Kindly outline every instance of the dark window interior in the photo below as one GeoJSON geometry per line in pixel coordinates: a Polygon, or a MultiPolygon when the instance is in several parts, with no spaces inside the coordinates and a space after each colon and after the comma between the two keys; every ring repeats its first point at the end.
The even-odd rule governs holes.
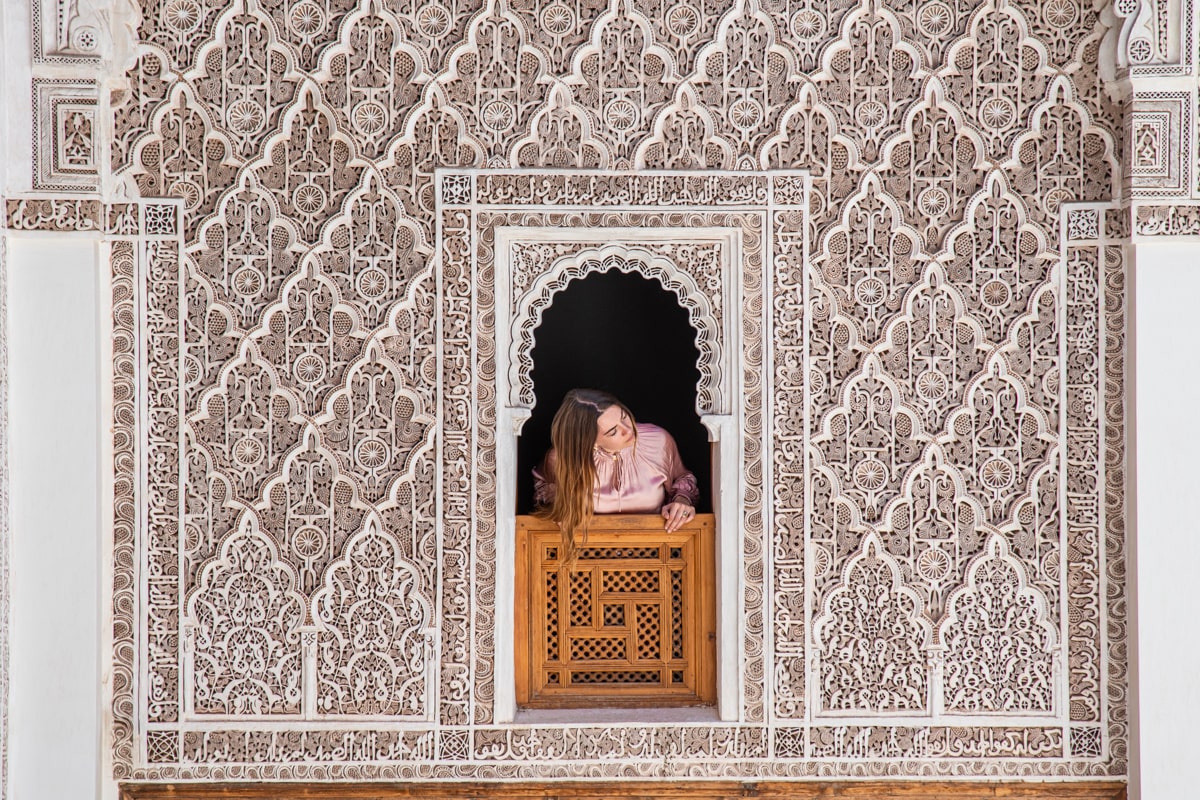
{"type": "Polygon", "coordinates": [[[702,494],[696,511],[711,512],[711,452],[707,432],[696,413],[695,394],[699,376],[694,330],[676,296],[654,280],[614,270],[575,280],[553,298],[534,334],[532,379],[537,400],[530,419],[524,424],[518,446],[518,514],[533,511],[533,469],[551,446],[550,425],[565,393],[575,387],[597,388],[613,393],[630,408],[638,422],[650,422],[667,429],[676,440],[684,464],[696,474],[702,494]]]}

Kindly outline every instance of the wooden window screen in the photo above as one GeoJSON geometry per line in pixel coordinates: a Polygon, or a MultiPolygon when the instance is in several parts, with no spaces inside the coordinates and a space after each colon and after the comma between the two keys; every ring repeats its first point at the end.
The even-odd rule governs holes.
{"type": "Polygon", "coordinates": [[[574,565],[561,563],[561,536],[555,524],[529,516],[517,516],[516,625],[517,704],[530,708],[608,706],[671,706],[715,703],[714,516],[703,513],[679,530],[667,535],[660,515],[613,515],[596,517],[586,539],[580,536],[574,565]]]}

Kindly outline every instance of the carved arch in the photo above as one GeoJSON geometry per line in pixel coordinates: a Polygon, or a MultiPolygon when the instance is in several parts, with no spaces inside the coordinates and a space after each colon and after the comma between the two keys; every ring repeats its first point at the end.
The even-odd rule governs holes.
{"type": "Polygon", "coordinates": [[[729,396],[722,359],[724,348],[722,326],[705,291],[698,286],[694,278],[669,260],[635,247],[608,245],[561,259],[548,271],[535,280],[515,302],[511,333],[509,382],[513,406],[532,409],[536,402],[531,376],[534,332],[539,326],[544,312],[555,296],[574,280],[615,269],[655,280],[677,297],[696,333],[696,344],[700,354],[697,363],[701,377],[697,392],[697,412],[701,415],[728,413],[729,396]]]}
{"type": "Polygon", "coordinates": [[[1055,706],[1058,632],[1050,617],[1048,600],[1036,586],[1031,586],[1021,560],[1012,556],[1006,538],[993,532],[983,551],[968,568],[967,583],[952,593],[947,604],[947,616],[940,626],[941,641],[946,651],[945,695],[947,711],[963,713],[1053,713],[1055,706]]]}
{"type": "Polygon", "coordinates": [[[922,600],[903,580],[901,567],[882,542],[874,530],[865,536],[859,553],[845,564],[839,585],[827,595],[813,624],[813,641],[817,653],[822,711],[872,713],[895,711],[922,713],[928,708],[930,676],[924,650],[932,640],[932,628],[924,617],[922,600]]]}

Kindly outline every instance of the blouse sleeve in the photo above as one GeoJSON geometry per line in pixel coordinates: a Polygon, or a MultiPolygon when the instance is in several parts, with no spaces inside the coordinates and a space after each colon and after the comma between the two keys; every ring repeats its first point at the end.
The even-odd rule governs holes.
{"type": "Polygon", "coordinates": [[[695,475],[683,465],[674,438],[667,434],[664,450],[665,466],[667,477],[667,503],[684,501],[692,506],[696,505],[700,493],[695,475]]]}
{"type": "Polygon", "coordinates": [[[551,449],[546,455],[541,465],[533,469],[534,485],[534,500],[536,506],[548,506],[553,504],[556,494],[556,486],[554,470],[556,459],[555,451],[551,449]]]}

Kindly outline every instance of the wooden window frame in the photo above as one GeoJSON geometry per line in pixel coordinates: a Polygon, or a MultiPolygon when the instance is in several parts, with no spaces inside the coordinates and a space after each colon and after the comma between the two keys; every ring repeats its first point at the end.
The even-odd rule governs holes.
{"type": "MultiPolygon", "coordinates": [[[[599,515],[577,546],[581,557],[599,547],[627,551],[659,549],[659,559],[630,561],[617,558],[577,559],[574,565],[555,565],[562,541],[556,524],[531,516],[516,517],[515,638],[516,701],[520,708],[665,707],[711,705],[716,703],[715,516],[703,513],[673,533],[666,533],[661,515],[599,515]],[[602,590],[588,610],[592,625],[569,625],[571,574],[597,576],[622,571],[632,565],[659,573],[660,592],[670,585],[671,573],[680,573],[682,659],[665,656],[657,659],[634,657],[639,641],[637,620],[624,620],[616,632],[607,632],[603,623],[604,606],[635,608],[639,597],[652,603],[654,595],[602,590]],[[572,658],[572,643],[599,637],[625,642],[627,658],[593,661],[572,658]],[[621,682],[574,684],[575,677],[588,671],[589,665],[614,672],[624,669],[644,676],[659,670],[661,678],[653,685],[621,682]],[[546,582],[552,574],[557,584],[556,658],[548,657],[546,582]]],[[[660,654],[671,644],[671,614],[659,614],[660,654]]],[[[659,594],[660,608],[669,604],[666,594],[659,594]]]]}

